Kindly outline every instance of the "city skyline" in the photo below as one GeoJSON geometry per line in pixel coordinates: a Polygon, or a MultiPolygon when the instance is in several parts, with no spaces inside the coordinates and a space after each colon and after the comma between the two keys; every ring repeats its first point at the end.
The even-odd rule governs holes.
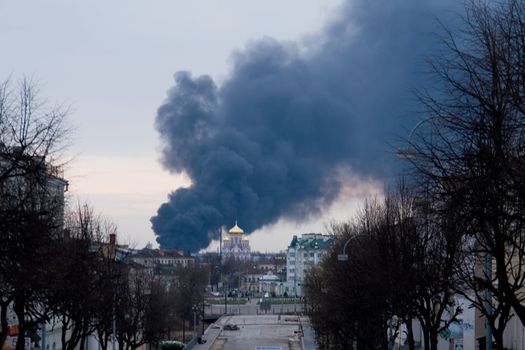
{"type": "MultiPolygon", "coordinates": [[[[25,75],[33,79],[40,89],[40,96],[50,103],[70,106],[69,121],[75,130],[66,159],[71,161],[66,168],[65,175],[70,184],[71,202],[86,202],[119,225],[119,239],[141,246],[155,241],[149,220],[168,193],[180,186],[189,185],[189,180],[182,175],[170,174],[159,163],[159,139],[152,125],[157,110],[173,80],[173,73],[182,69],[198,74],[206,73],[221,81],[229,75],[232,54],[253,40],[266,36],[282,40],[307,40],[307,36],[317,31],[335,14],[340,1],[290,1],[284,4],[276,1],[248,4],[241,1],[229,1],[223,4],[200,1],[188,3],[158,2],[154,5],[131,1],[125,4],[93,3],[72,4],[58,0],[49,2],[5,2],[0,5],[1,35],[5,53],[0,78],[16,82],[25,75]]],[[[253,235],[254,246],[260,250],[278,250],[294,234],[278,224],[253,235]]],[[[295,224],[285,223],[289,227],[295,228],[295,224]]]]}

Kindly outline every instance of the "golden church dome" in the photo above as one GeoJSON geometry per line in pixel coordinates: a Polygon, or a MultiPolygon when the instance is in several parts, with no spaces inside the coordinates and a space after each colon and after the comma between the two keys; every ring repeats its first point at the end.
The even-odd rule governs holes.
{"type": "Polygon", "coordinates": [[[230,234],[244,234],[244,231],[237,225],[237,221],[234,226],[235,227],[232,227],[229,231],[230,234]]]}

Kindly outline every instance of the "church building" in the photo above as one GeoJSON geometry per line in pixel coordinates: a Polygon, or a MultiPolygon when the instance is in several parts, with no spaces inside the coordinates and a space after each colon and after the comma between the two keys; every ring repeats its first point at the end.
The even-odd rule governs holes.
{"type": "Polygon", "coordinates": [[[223,243],[223,255],[225,259],[245,260],[249,260],[251,252],[249,242],[249,240],[243,230],[238,226],[236,222],[234,227],[229,230],[228,235],[224,238],[223,243]]]}

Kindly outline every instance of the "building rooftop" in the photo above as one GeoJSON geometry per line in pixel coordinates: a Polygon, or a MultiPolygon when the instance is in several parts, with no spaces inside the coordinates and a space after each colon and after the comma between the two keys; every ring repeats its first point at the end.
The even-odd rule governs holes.
{"type": "Polygon", "coordinates": [[[305,250],[313,250],[320,249],[325,250],[329,248],[331,244],[332,240],[332,236],[318,233],[310,233],[304,234],[299,238],[295,235],[294,235],[289,247],[290,248],[295,248],[299,247],[305,250]]]}
{"type": "Polygon", "coordinates": [[[189,256],[184,255],[182,251],[173,249],[141,249],[133,253],[131,257],[136,258],[189,258],[189,256]]]}

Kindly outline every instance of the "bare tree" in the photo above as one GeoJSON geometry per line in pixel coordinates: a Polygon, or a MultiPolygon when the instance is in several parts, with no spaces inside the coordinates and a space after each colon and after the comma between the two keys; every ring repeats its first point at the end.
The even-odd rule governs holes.
{"type": "Polygon", "coordinates": [[[412,331],[412,319],[418,319],[424,332],[425,349],[437,350],[438,334],[455,321],[462,310],[453,297],[459,282],[454,269],[462,259],[462,242],[454,235],[448,235],[447,223],[441,217],[432,215],[427,201],[413,195],[402,182],[396,192],[387,192],[383,202],[369,201],[353,223],[335,225],[332,229],[336,243],[330,257],[323,262],[320,269],[313,270],[307,278],[306,293],[313,325],[320,336],[318,340],[326,346],[337,344],[348,349],[354,339],[360,348],[392,347],[400,323],[407,324],[409,348],[415,349],[412,331]],[[347,262],[338,261],[337,256],[341,251],[344,243],[347,247],[347,252],[351,252],[347,262]]]}
{"type": "Polygon", "coordinates": [[[47,175],[59,175],[60,165],[60,160],[63,156],[63,152],[69,144],[68,136],[71,131],[66,124],[68,109],[58,106],[49,107],[45,102],[39,99],[37,85],[32,81],[25,78],[19,83],[17,88],[13,88],[11,82],[7,80],[0,84],[0,153],[2,157],[0,172],[0,183],[5,184],[6,179],[14,177],[22,177],[26,174],[35,172],[35,165],[45,166],[47,175]],[[32,159],[34,163],[28,163],[26,159],[32,159]]]}
{"type": "Polygon", "coordinates": [[[106,260],[111,259],[99,248],[107,244],[109,234],[114,233],[114,226],[108,223],[106,219],[94,213],[93,209],[86,205],[80,205],[74,210],[67,212],[65,223],[64,235],[54,240],[54,244],[58,247],[54,266],[48,264],[48,268],[57,276],[57,281],[51,289],[48,305],[51,311],[50,317],[60,325],[62,349],[69,350],[78,348],[83,350],[86,345],[86,337],[95,331],[97,311],[101,309],[107,309],[107,305],[102,305],[103,297],[107,287],[112,285],[114,276],[106,267],[110,264],[106,260]]]}
{"type": "Polygon", "coordinates": [[[32,328],[46,317],[46,286],[54,275],[45,269],[46,264],[52,257],[53,246],[49,243],[60,233],[62,226],[63,194],[68,185],[60,176],[58,160],[67,140],[68,130],[64,122],[68,110],[58,107],[50,107],[38,99],[38,90],[31,81],[24,79],[13,89],[9,81],[0,84],[0,238],[2,242],[0,249],[0,278],[3,286],[0,290],[1,323],[0,346],[4,342],[7,334],[6,309],[11,303],[18,318],[19,330],[17,349],[22,349],[26,330],[32,328]]]}
{"type": "MultiPolygon", "coordinates": [[[[174,308],[174,313],[182,321],[183,329],[183,333],[185,332],[186,323],[192,320],[192,308],[194,305],[199,306],[203,304],[205,288],[209,279],[207,269],[196,264],[191,264],[187,266],[180,266],[176,271],[174,280],[170,288],[170,298],[174,308]]],[[[183,338],[185,337],[184,333],[183,338]]]]}
{"type": "Polygon", "coordinates": [[[376,268],[377,247],[372,243],[372,225],[361,217],[357,222],[332,225],[335,242],[329,255],[323,261],[319,267],[309,270],[305,282],[305,297],[307,301],[307,310],[316,333],[318,344],[321,348],[336,348],[347,349],[352,348],[355,341],[359,349],[384,349],[388,347],[386,336],[386,325],[389,318],[388,301],[388,291],[376,268]],[[348,257],[348,261],[338,261],[337,257],[341,252],[347,240],[347,252],[351,252],[348,257]]]}
{"type": "Polygon", "coordinates": [[[468,286],[475,294],[471,299],[474,304],[491,322],[496,342],[502,347],[502,335],[511,308],[525,324],[525,273],[524,266],[525,238],[523,229],[525,221],[525,156],[525,3],[520,0],[506,0],[495,2],[470,1],[461,31],[446,30],[444,55],[432,59],[435,92],[420,94],[428,115],[410,141],[414,152],[410,158],[422,182],[434,197],[433,201],[444,217],[453,216],[456,224],[450,227],[457,235],[467,234],[473,240],[469,246],[474,258],[467,273],[474,277],[473,263],[480,262],[477,257],[487,257],[489,261],[480,278],[470,279],[468,286]]]}
{"type": "Polygon", "coordinates": [[[141,266],[132,266],[128,264],[126,267],[126,281],[120,285],[118,292],[117,307],[120,312],[117,315],[117,325],[120,348],[128,350],[134,350],[146,343],[154,340],[154,332],[149,322],[153,321],[150,314],[152,312],[151,301],[152,295],[153,277],[146,269],[141,266]]]}
{"type": "Polygon", "coordinates": [[[173,308],[173,303],[170,298],[170,294],[167,286],[159,281],[153,281],[146,314],[145,332],[148,339],[151,344],[158,345],[161,340],[169,338],[170,330],[174,328],[175,324],[175,317],[172,310],[173,308]]]}

